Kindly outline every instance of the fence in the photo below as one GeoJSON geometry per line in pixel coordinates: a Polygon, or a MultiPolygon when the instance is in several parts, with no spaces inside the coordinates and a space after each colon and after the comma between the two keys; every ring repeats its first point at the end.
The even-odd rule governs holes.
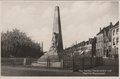
{"type": "MultiPolygon", "coordinates": [[[[81,69],[86,69],[91,68],[97,66],[99,66],[103,64],[103,58],[101,57],[91,57],[93,58],[89,57],[74,57],[74,60],[73,58],[69,58],[69,56],[67,59],[67,56],[64,60],[63,58],[63,61],[58,63],[59,62],[50,62],[50,64],[49,68],[54,67],[60,67],[66,69],[74,69],[72,70],[76,69],[78,70],[81,69]]],[[[31,58],[1,58],[1,64],[4,65],[31,65],[33,62],[38,60],[39,59],[31,58]]],[[[41,63],[36,63],[39,65],[37,66],[41,65],[41,63]]],[[[47,65],[45,66],[48,67],[47,65]]],[[[47,64],[47,62],[45,63],[47,64]]]]}
{"type": "Polygon", "coordinates": [[[35,58],[1,58],[1,64],[4,65],[31,65],[32,62],[38,60],[35,58]]]}
{"type": "Polygon", "coordinates": [[[81,70],[91,68],[97,66],[103,65],[103,58],[101,57],[91,57],[93,58],[89,57],[82,57],[76,58],[76,56],[73,60],[69,59],[71,60],[64,60],[63,64],[63,68],[68,69],[74,69],[72,70],[77,69],[79,70],[80,68],[81,70]]]}

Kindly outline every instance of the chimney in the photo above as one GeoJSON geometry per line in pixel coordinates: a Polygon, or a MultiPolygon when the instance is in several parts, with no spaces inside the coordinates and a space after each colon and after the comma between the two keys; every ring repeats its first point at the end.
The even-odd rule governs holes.
{"type": "Polygon", "coordinates": [[[101,32],[101,28],[100,26],[100,30],[101,32]]]}
{"type": "Polygon", "coordinates": [[[75,44],[77,44],[77,41],[75,41],[75,44]]]}
{"type": "Polygon", "coordinates": [[[42,50],[43,52],[43,41],[41,45],[42,50]]]}
{"type": "Polygon", "coordinates": [[[110,26],[113,26],[112,22],[110,22],[110,26]]]}

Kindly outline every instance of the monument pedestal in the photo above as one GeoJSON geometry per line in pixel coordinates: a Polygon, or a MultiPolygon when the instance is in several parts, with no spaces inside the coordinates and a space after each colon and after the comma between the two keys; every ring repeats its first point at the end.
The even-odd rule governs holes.
{"type": "Polygon", "coordinates": [[[50,53],[46,53],[35,62],[32,63],[32,66],[47,67],[48,68],[62,68],[63,66],[62,67],[63,60],[62,62],[58,60],[60,59],[59,58],[57,54],[53,54],[49,52],[50,53]]]}

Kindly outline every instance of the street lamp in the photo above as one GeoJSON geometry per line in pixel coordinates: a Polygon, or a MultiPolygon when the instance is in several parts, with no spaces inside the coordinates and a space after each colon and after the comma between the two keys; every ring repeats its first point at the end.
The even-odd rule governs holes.
{"type": "Polygon", "coordinates": [[[72,57],[73,61],[72,59],[73,63],[73,73],[74,71],[74,53],[72,51],[72,57]]]}
{"type": "Polygon", "coordinates": [[[75,71],[74,66],[74,54],[75,48],[72,48],[71,55],[72,59],[72,63],[73,73],[75,71]]]}
{"type": "Polygon", "coordinates": [[[84,50],[83,52],[83,58],[81,59],[83,59],[82,63],[83,71],[84,73],[84,50]]]}

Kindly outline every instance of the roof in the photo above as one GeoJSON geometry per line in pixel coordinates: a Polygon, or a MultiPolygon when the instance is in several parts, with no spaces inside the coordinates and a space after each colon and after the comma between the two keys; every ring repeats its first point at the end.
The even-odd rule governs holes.
{"type": "Polygon", "coordinates": [[[114,25],[115,26],[119,25],[119,21],[114,25]]]}
{"type": "Polygon", "coordinates": [[[101,34],[102,32],[103,34],[104,28],[97,34],[97,35],[101,34]]]}
{"type": "Polygon", "coordinates": [[[109,25],[108,26],[103,28],[97,35],[98,35],[104,32],[105,31],[110,31],[108,30],[114,26],[111,24],[109,25]]]}
{"type": "Polygon", "coordinates": [[[119,20],[111,29],[111,30],[117,27],[118,26],[119,28],[118,24],[119,26],[119,20]]]}

